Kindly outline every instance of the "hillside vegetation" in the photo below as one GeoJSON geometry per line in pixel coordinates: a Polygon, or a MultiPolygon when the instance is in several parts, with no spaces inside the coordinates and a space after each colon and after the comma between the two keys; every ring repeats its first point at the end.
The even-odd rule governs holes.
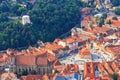
{"type": "Polygon", "coordinates": [[[35,4],[34,5],[29,2],[26,0],[19,0],[15,3],[10,0],[5,0],[7,1],[2,1],[0,4],[0,50],[6,49],[9,48],[13,48],[24,47],[35,44],[38,41],[36,40],[41,40],[45,42],[47,41],[51,42],[52,41],[56,38],[70,30],[73,27],[77,24],[79,24],[80,16],[80,7],[84,6],[83,5],[81,1],[82,0],[37,0],[35,4]],[[31,22],[31,24],[28,24],[23,26],[21,21],[22,21],[21,17],[26,14],[30,16],[31,22]]]}

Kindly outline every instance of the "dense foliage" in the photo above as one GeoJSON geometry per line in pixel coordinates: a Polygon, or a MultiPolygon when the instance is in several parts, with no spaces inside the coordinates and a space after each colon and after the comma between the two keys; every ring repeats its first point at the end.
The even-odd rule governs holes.
{"type": "Polygon", "coordinates": [[[113,80],[118,80],[118,76],[117,73],[115,73],[110,76],[113,80]]]}
{"type": "Polygon", "coordinates": [[[101,18],[98,18],[97,22],[99,23],[99,27],[102,27],[104,25],[104,21],[107,17],[107,14],[105,13],[103,13],[101,18]]]}
{"type": "Polygon", "coordinates": [[[113,5],[114,6],[119,6],[120,4],[120,0],[111,0],[111,2],[113,5]]]}
{"type": "Polygon", "coordinates": [[[62,34],[67,32],[68,31],[77,24],[79,24],[80,16],[80,7],[83,6],[81,0],[37,0],[35,4],[34,5],[32,4],[27,0],[17,0],[17,2],[16,3],[11,0],[5,0],[7,1],[2,1],[0,4],[0,50],[9,48],[13,48],[24,47],[26,46],[35,44],[39,39],[45,42],[48,41],[52,41],[56,38],[60,36],[62,34]],[[21,17],[26,14],[30,15],[30,18],[32,23],[23,26],[21,20],[22,20],[21,17]]]}
{"type": "Polygon", "coordinates": [[[120,8],[116,8],[115,10],[115,14],[118,15],[120,15],[120,8]]]}

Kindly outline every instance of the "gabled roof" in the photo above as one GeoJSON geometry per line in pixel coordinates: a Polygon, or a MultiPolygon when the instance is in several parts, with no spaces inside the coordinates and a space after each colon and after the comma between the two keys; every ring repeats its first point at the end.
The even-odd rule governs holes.
{"type": "Polygon", "coordinates": [[[112,25],[116,27],[120,27],[120,21],[116,20],[111,20],[112,25]]]}
{"type": "Polygon", "coordinates": [[[37,56],[37,62],[36,60],[37,64],[37,65],[42,66],[46,66],[50,64],[48,63],[52,63],[56,60],[55,56],[54,56],[51,54],[46,52],[46,53],[41,54],[37,56]]]}
{"type": "Polygon", "coordinates": [[[15,59],[16,65],[23,66],[35,66],[36,64],[36,57],[33,55],[26,55],[28,56],[24,55],[19,55],[15,57],[15,59]]]}
{"type": "Polygon", "coordinates": [[[118,65],[116,65],[114,61],[110,61],[108,62],[101,62],[103,63],[97,62],[86,62],[84,66],[84,78],[87,80],[88,79],[92,80],[90,79],[94,79],[97,80],[95,79],[101,80],[100,78],[103,78],[101,79],[103,80],[103,79],[108,78],[110,78],[108,77],[114,73],[120,72],[119,71],[118,65]],[[96,69],[101,73],[98,74],[100,75],[96,77],[95,72],[96,69]],[[99,69],[97,69],[97,68],[98,68],[99,69]]]}
{"type": "Polygon", "coordinates": [[[54,51],[61,49],[63,49],[63,47],[62,46],[55,43],[46,43],[45,48],[49,50],[54,51]]]}
{"type": "Polygon", "coordinates": [[[20,77],[23,79],[21,80],[43,80],[41,75],[26,75],[28,76],[24,76],[20,77]]]}
{"type": "Polygon", "coordinates": [[[81,25],[88,25],[89,21],[85,19],[81,21],[81,25]]]}
{"type": "Polygon", "coordinates": [[[66,38],[65,41],[69,44],[74,43],[76,41],[70,37],[66,38]]]}
{"type": "Polygon", "coordinates": [[[86,48],[82,48],[79,53],[81,55],[91,55],[90,50],[86,48]]]}
{"type": "Polygon", "coordinates": [[[0,77],[1,80],[3,79],[8,80],[13,80],[13,79],[17,80],[17,78],[15,74],[13,73],[3,73],[0,77]]]}
{"type": "Polygon", "coordinates": [[[60,66],[61,64],[59,60],[55,60],[57,61],[54,61],[53,66],[60,66]]]}
{"type": "Polygon", "coordinates": [[[57,43],[62,40],[60,39],[56,39],[55,38],[54,43],[57,43]]]}
{"type": "Polygon", "coordinates": [[[100,33],[104,33],[112,28],[108,27],[102,26],[104,27],[95,27],[91,29],[86,29],[86,31],[94,34],[100,33]]]}
{"type": "Polygon", "coordinates": [[[84,66],[84,78],[91,77],[89,78],[94,78],[95,76],[94,71],[93,67],[94,69],[93,64],[93,62],[86,62],[84,66]]]}
{"type": "Polygon", "coordinates": [[[43,78],[41,79],[45,80],[49,80],[49,77],[47,75],[43,75],[43,78]]]}
{"type": "Polygon", "coordinates": [[[108,63],[107,62],[103,62],[104,67],[107,71],[109,74],[113,74],[114,73],[112,69],[108,63]]]}
{"type": "Polygon", "coordinates": [[[16,59],[15,62],[16,60],[16,65],[23,66],[35,66],[36,65],[45,66],[49,65],[49,62],[52,62],[56,60],[55,56],[54,56],[51,54],[47,52],[46,53],[42,53],[38,55],[32,55],[34,54],[28,55],[18,55],[14,58],[16,59]]]}
{"type": "Polygon", "coordinates": [[[46,66],[50,63],[49,62],[47,58],[47,54],[44,54],[37,56],[37,62],[36,60],[37,64],[37,65],[42,66],[46,66]]]}
{"type": "Polygon", "coordinates": [[[111,54],[120,54],[120,45],[109,45],[111,46],[107,46],[106,45],[105,50],[111,54]]]}
{"type": "Polygon", "coordinates": [[[88,7],[84,7],[86,8],[82,8],[81,11],[83,13],[90,11],[90,8],[88,7]]]}
{"type": "Polygon", "coordinates": [[[95,35],[87,34],[78,34],[78,37],[82,39],[85,38],[92,40],[96,38],[95,35]]]}
{"type": "Polygon", "coordinates": [[[79,68],[77,64],[68,64],[64,67],[63,72],[65,74],[78,73],[79,72],[79,68]]]}

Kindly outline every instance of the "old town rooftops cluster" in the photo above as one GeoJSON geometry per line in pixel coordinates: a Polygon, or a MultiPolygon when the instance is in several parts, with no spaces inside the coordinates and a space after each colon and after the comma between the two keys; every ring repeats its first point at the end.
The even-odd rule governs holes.
{"type": "MultiPolygon", "coordinates": [[[[93,4],[96,6],[93,10],[91,7],[86,7],[81,10],[82,15],[81,26],[80,28],[75,27],[71,29],[71,34],[70,36],[63,39],[55,39],[52,43],[48,42],[44,43],[42,41],[38,41],[38,47],[29,46],[28,48],[20,51],[12,49],[8,49],[0,54],[0,80],[4,79],[7,80],[113,80],[112,76],[116,76],[118,80],[120,80],[120,28],[120,18],[119,16],[114,14],[113,12],[114,8],[111,7],[111,0],[105,0],[103,4],[101,0],[96,0],[92,4],[92,0],[81,0],[85,2],[89,5],[93,4]],[[103,14],[104,11],[106,14],[106,19],[103,14]],[[104,19],[103,24],[101,20],[101,19],[104,19]]],[[[32,1],[36,1],[34,0],[29,0],[32,1]]]]}

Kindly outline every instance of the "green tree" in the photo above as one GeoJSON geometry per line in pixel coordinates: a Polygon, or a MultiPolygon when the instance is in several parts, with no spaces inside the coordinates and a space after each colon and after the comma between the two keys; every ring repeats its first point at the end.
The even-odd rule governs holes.
{"type": "Polygon", "coordinates": [[[107,18],[107,14],[105,13],[103,13],[102,16],[103,19],[106,19],[107,18]]]}
{"type": "Polygon", "coordinates": [[[26,0],[17,0],[17,4],[13,4],[11,0],[7,0],[1,3],[0,4],[0,50],[9,48],[13,48],[16,49],[20,47],[27,47],[36,43],[39,39],[43,41],[43,42],[50,41],[50,42],[57,38],[63,34],[67,32],[77,24],[79,24],[80,18],[81,17],[80,12],[80,8],[88,4],[81,2],[81,0],[37,0],[36,4],[34,4],[34,6],[26,0]],[[22,25],[20,16],[21,17],[26,14],[30,15],[31,24],[23,25],[22,25]],[[23,4],[28,6],[25,6],[27,7],[22,6],[23,4]]]}
{"type": "Polygon", "coordinates": [[[111,20],[110,20],[106,23],[110,25],[111,24],[111,20]]]}
{"type": "Polygon", "coordinates": [[[47,0],[43,1],[39,0],[36,3],[36,4],[33,8],[30,14],[31,16],[31,20],[33,23],[34,28],[40,31],[37,32],[41,34],[39,34],[41,40],[46,41],[53,41],[55,38],[68,31],[77,24],[79,24],[80,14],[80,6],[81,2],[77,0],[58,0],[60,1],[52,0],[47,0]],[[78,1],[79,3],[76,2],[78,1]]]}
{"type": "Polygon", "coordinates": [[[99,24],[99,25],[101,28],[104,23],[104,19],[102,18],[101,18],[99,24]]]}
{"type": "Polygon", "coordinates": [[[32,70],[31,73],[32,74],[37,74],[36,70],[32,70]]]}
{"type": "Polygon", "coordinates": [[[120,15],[120,8],[116,8],[115,10],[115,14],[118,15],[120,15]]]}
{"type": "Polygon", "coordinates": [[[55,69],[55,72],[53,73],[59,73],[59,71],[55,69]]]}
{"type": "Polygon", "coordinates": [[[120,5],[120,1],[118,0],[111,0],[111,2],[113,5],[114,6],[119,6],[120,5]]]}
{"type": "Polygon", "coordinates": [[[110,76],[113,80],[118,80],[118,75],[115,73],[110,76]]]}
{"type": "Polygon", "coordinates": [[[28,71],[23,69],[21,71],[21,75],[27,75],[28,73],[28,71]]]}
{"type": "Polygon", "coordinates": [[[7,3],[5,2],[4,2],[0,4],[0,12],[9,12],[10,9],[7,3]]]}
{"type": "Polygon", "coordinates": [[[117,17],[113,17],[112,19],[114,20],[118,20],[117,17]]]}
{"type": "Polygon", "coordinates": [[[0,22],[4,22],[9,20],[6,13],[1,13],[0,16],[0,22]]]}

